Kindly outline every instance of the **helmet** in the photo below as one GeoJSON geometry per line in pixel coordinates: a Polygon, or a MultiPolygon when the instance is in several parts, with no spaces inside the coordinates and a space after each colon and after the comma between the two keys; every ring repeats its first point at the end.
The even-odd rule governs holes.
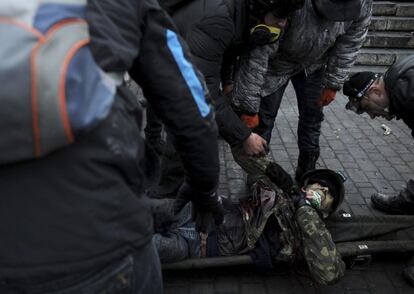
{"type": "Polygon", "coordinates": [[[250,14],[257,18],[262,18],[266,13],[271,12],[275,17],[285,18],[294,11],[299,9],[303,7],[305,0],[250,0],[249,9],[250,7],[250,14]]]}
{"type": "Polygon", "coordinates": [[[334,199],[331,210],[329,214],[333,214],[342,203],[344,199],[345,191],[343,182],[344,183],[346,179],[343,175],[332,170],[326,169],[314,169],[316,170],[311,170],[305,173],[302,177],[300,181],[300,187],[304,187],[311,184],[318,183],[329,188],[329,190],[334,199]]]}
{"type": "Polygon", "coordinates": [[[312,5],[315,11],[319,16],[329,20],[336,21],[350,21],[355,20],[359,17],[361,13],[362,5],[363,0],[312,0],[312,5]]]}

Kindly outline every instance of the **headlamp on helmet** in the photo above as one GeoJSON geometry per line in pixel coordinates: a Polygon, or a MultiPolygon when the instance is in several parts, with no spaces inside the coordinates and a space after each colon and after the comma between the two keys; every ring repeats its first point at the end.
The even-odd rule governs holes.
{"type": "Polygon", "coordinates": [[[346,105],[346,109],[354,112],[358,114],[363,114],[364,110],[361,105],[362,100],[367,98],[366,93],[375,81],[381,77],[381,74],[375,73],[366,72],[362,72],[351,76],[349,80],[344,83],[343,93],[349,98],[349,102],[346,105]]]}

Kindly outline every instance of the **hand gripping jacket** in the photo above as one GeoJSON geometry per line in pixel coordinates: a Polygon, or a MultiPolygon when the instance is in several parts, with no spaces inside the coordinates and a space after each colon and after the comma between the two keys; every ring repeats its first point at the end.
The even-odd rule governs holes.
{"type": "Polygon", "coordinates": [[[3,134],[0,140],[0,164],[10,163],[40,157],[73,142],[77,134],[94,126],[108,115],[111,109],[117,85],[122,81],[122,74],[105,74],[95,62],[88,46],[89,40],[88,25],[85,20],[86,0],[54,0],[22,1],[8,0],[0,2],[0,55],[2,59],[0,66],[0,80],[2,87],[0,94],[0,128],[3,134]]]}

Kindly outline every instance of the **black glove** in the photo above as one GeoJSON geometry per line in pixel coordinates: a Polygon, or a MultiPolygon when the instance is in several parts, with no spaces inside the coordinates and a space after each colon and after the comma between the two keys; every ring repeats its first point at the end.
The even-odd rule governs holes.
{"type": "Polygon", "coordinates": [[[176,213],[181,210],[188,201],[191,201],[193,204],[193,220],[196,226],[196,230],[203,233],[208,233],[215,230],[215,226],[219,225],[223,222],[225,213],[226,212],[223,206],[220,196],[218,196],[216,192],[209,193],[205,193],[198,191],[194,189],[186,182],[180,187],[180,188],[176,199],[174,203],[174,212],[176,213]]]}

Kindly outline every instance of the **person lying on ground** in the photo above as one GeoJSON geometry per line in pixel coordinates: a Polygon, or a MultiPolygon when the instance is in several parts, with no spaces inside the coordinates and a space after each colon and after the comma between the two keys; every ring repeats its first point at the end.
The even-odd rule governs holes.
{"type": "Polygon", "coordinates": [[[316,170],[306,173],[302,179],[300,189],[295,187],[291,178],[279,165],[273,163],[268,169],[268,176],[263,175],[252,184],[248,198],[240,199],[238,203],[232,203],[228,200],[222,199],[227,210],[223,224],[217,227],[214,232],[207,234],[197,234],[192,219],[192,209],[191,205],[186,205],[175,215],[171,212],[177,201],[165,199],[161,200],[153,200],[156,212],[156,233],[153,239],[163,263],[173,262],[189,258],[238,255],[249,254],[258,267],[265,270],[284,265],[292,266],[302,258],[306,261],[312,278],[319,284],[333,284],[344,275],[345,265],[337,251],[331,236],[325,225],[323,220],[335,211],[341,203],[344,197],[343,178],[334,171],[326,169],[316,170]]]}

